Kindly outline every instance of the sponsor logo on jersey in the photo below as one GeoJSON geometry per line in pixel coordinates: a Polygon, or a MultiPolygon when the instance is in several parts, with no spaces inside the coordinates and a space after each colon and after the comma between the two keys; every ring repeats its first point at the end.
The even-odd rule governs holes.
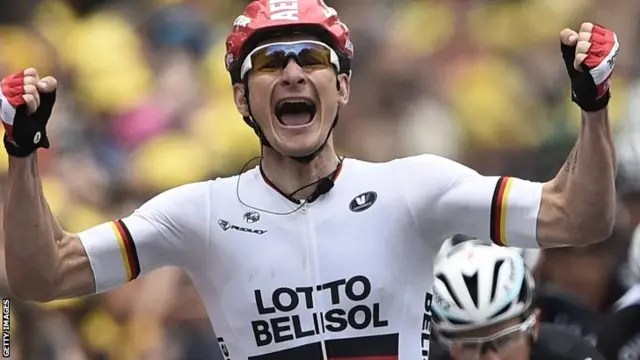
{"type": "Polygon", "coordinates": [[[221,351],[224,360],[231,360],[232,357],[223,337],[217,337],[217,341],[221,351]]]}
{"type": "Polygon", "coordinates": [[[428,360],[429,358],[430,347],[431,333],[431,325],[432,315],[431,310],[432,298],[433,298],[432,294],[427,292],[425,296],[424,303],[424,311],[422,319],[421,328],[421,356],[422,360],[428,360]]]}
{"type": "Polygon", "coordinates": [[[260,220],[260,215],[258,212],[254,211],[249,211],[243,215],[243,219],[248,223],[255,223],[260,220]]]}
{"type": "MultiPolygon", "coordinates": [[[[327,333],[337,334],[350,330],[360,330],[384,328],[389,326],[389,321],[382,316],[381,303],[373,302],[370,298],[372,287],[371,281],[367,277],[360,275],[333,281],[320,285],[292,287],[279,287],[272,291],[260,289],[254,290],[256,309],[259,319],[251,321],[256,346],[260,348],[327,333]],[[315,302],[328,305],[328,309],[318,310],[315,302]]],[[[321,359],[323,355],[322,341],[328,358],[338,360],[398,360],[398,334],[385,334],[374,336],[365,336],[319,341],[288,349],[250,357],[249,360],[264,360],[292,358],[301,359],[321,359]]]]}
{"type": "Polygon", "coordinates": [[[357,196],[350,202],[349,207],[351,211],[356,212],[361,212],[366,210],[372,206],[376,202],[377,198],[377,194],[373,191],[369,191],[361,194],[357,196]]]}
{"type": "Polygon", "coordinates": [[[248,228],[235,225],[225,220],[219,218],[218,223],[222,230],[226,231],[231,230],[239,231],[244,232],[260,235],[264,234],[268,231],[265,230],[248,228]]]}

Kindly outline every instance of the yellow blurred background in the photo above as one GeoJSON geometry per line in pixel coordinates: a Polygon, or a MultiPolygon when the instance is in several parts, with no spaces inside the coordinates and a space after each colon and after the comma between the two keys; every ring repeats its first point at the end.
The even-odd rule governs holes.
{"type": "MultiPolygon", "coordinates": [[[[126,214],[156,193],[183,183],[236,174],[248,160],[260,154],[257,139],[234,109],[228,73],[224,69],[224,37],[246,2],[227,0],[30,0],[22,2],[0,0],[0,7],[14,9],[0,16],[0,76],[28,67],[36,67],[42,75],[55,75],[62,85],[50,127],[51,149],[40,153],[45,192],[53,210],[68,231],[77,231],[126,214]]],[[[352,29],[355,52],[352,102],[344,111],[335,136],[341,154],[378,162],[426,151],[452,157],[487,173],[507,173],[544,181],[568,153],[579,125],[579,110],[570,103],[568,83],[556,36],[563,27],[577,27],[585,19],[614,27],[624,45],[613,82],[612,117],[618,128],[628,120],[632,88],[638,81],[635,58],[640,4],[631,0],[376,0],[326,0],[352,29]],[[554,145],[544,160],[530,155],[554,145]]],[[[218,359],[218,346],[196,292],[181,271],[165,268],[114,292],[90,298],[58,301],[42,306],[15,302],[15,359],[218,359]]],[[[0,172],[7,173],[7,157],[1,156],[0,172]]]]}

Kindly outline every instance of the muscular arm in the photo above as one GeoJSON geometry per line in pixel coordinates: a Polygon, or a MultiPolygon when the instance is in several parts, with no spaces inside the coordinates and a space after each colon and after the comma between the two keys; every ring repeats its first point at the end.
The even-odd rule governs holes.
{"type": "Polygon", "coordinates": [[[544,247],[563,245],[580,246],[603,240],[609,236],[613,229],[615,213],[615,184],[616,162],[611,129],[607,109],[591,113],[583,112],[581,131],[577,141],[564,166],[552,180],[544,184],[537,226],[538,242],[544,247]]]}
{"type": "Polygon", "coordinates": [[[88,257],[78,235],[64,232],[50,210],[43,193],[37,165],[37,154],[24,158],[10,158],[4,216],[5,258],[8,281],[12,293],[18,297],[29,300],[46,301],[56,298],[69,297],[93,293],[95,289],[94,277],[88,257]]]}
{"type": "Polygon", "coordinates": [[[165,266],[174,266],[189,270],[205,267],[210,205],[210,184],[206,182],[185,185],[165,192],[151,199],[128,217],[99,225],[78,234],[64,232],[52,214],[42,192],[36,156],[10,160],[9,177],[4,215],[6,243],[5,257],[9,284],[14,295],[27,300],[46,301],[54,299],[84,295],[108,290],[123,284],[155,269],[165,266]]]}

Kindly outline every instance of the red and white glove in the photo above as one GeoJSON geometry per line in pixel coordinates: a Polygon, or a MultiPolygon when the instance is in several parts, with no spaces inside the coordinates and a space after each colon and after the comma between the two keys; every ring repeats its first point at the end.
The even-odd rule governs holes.
{"type": "Polygon", "coordinates": [[[5,129],[4,144],[9,155],[19,157],[25,157],[31,154],[41,147],[48,148],[49,144],[46,131],[46,126],[52,112],[56,97],[57,80],[51,77],[40,79],[35,69],[26,69],[26,70],[4,77],[0,83],[0,118],[5,129]]]}
{"type": "Polygon", "coordinates": [[[571,82],[572,92],[572,100],[580,106],[582,110],[590,112],[601,110],[607,106],[610,98],[610,79],[615,66],[615,60],[619,50],[619,44],[616,34],[612,31],[602,26],[586,22],[581,25],[579,33],[567,28],[561,32],[561,50],[571,82]]]}

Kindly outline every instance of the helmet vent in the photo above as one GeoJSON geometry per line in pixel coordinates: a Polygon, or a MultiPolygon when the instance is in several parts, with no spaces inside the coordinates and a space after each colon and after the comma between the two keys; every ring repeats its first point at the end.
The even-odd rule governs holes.
{"type": "Polygon", "coordinates": [[[478,303],[478,275],[477,271],[474,275],[470,276],[463,275],[463,278],[466,286],[468,290],[470,296],[473,302],[475,307],[478,308],[479,304],[478,303]]]}
{"type": "Polygon", "coordinates": [[[497,288],[498,276],[500,268],[504,265],[504,260],[500,260],[496,262],[494,266],[493,277],[491,291],[491,298],[490,298],[492,302],[495,301],[496,291],[497,293],[497,288]]]}
{"type": "Polygon", "coordinates": [[[443,282],[444,285],[447,290],[447,291],[452,298],[458,308],[464,309],[464,308],[457,296],[456,293],[446,277],[442,274],[438,274],[436,277],[443,282]]]}
{"type": "Polygon", "coordinates": [[[505,306],[498,311],[492,316],[490,317],[494,318],[498,317],[501,315],[505,313],[511,308],[512,304],[511,302],[508,302],[505,306]]]}

